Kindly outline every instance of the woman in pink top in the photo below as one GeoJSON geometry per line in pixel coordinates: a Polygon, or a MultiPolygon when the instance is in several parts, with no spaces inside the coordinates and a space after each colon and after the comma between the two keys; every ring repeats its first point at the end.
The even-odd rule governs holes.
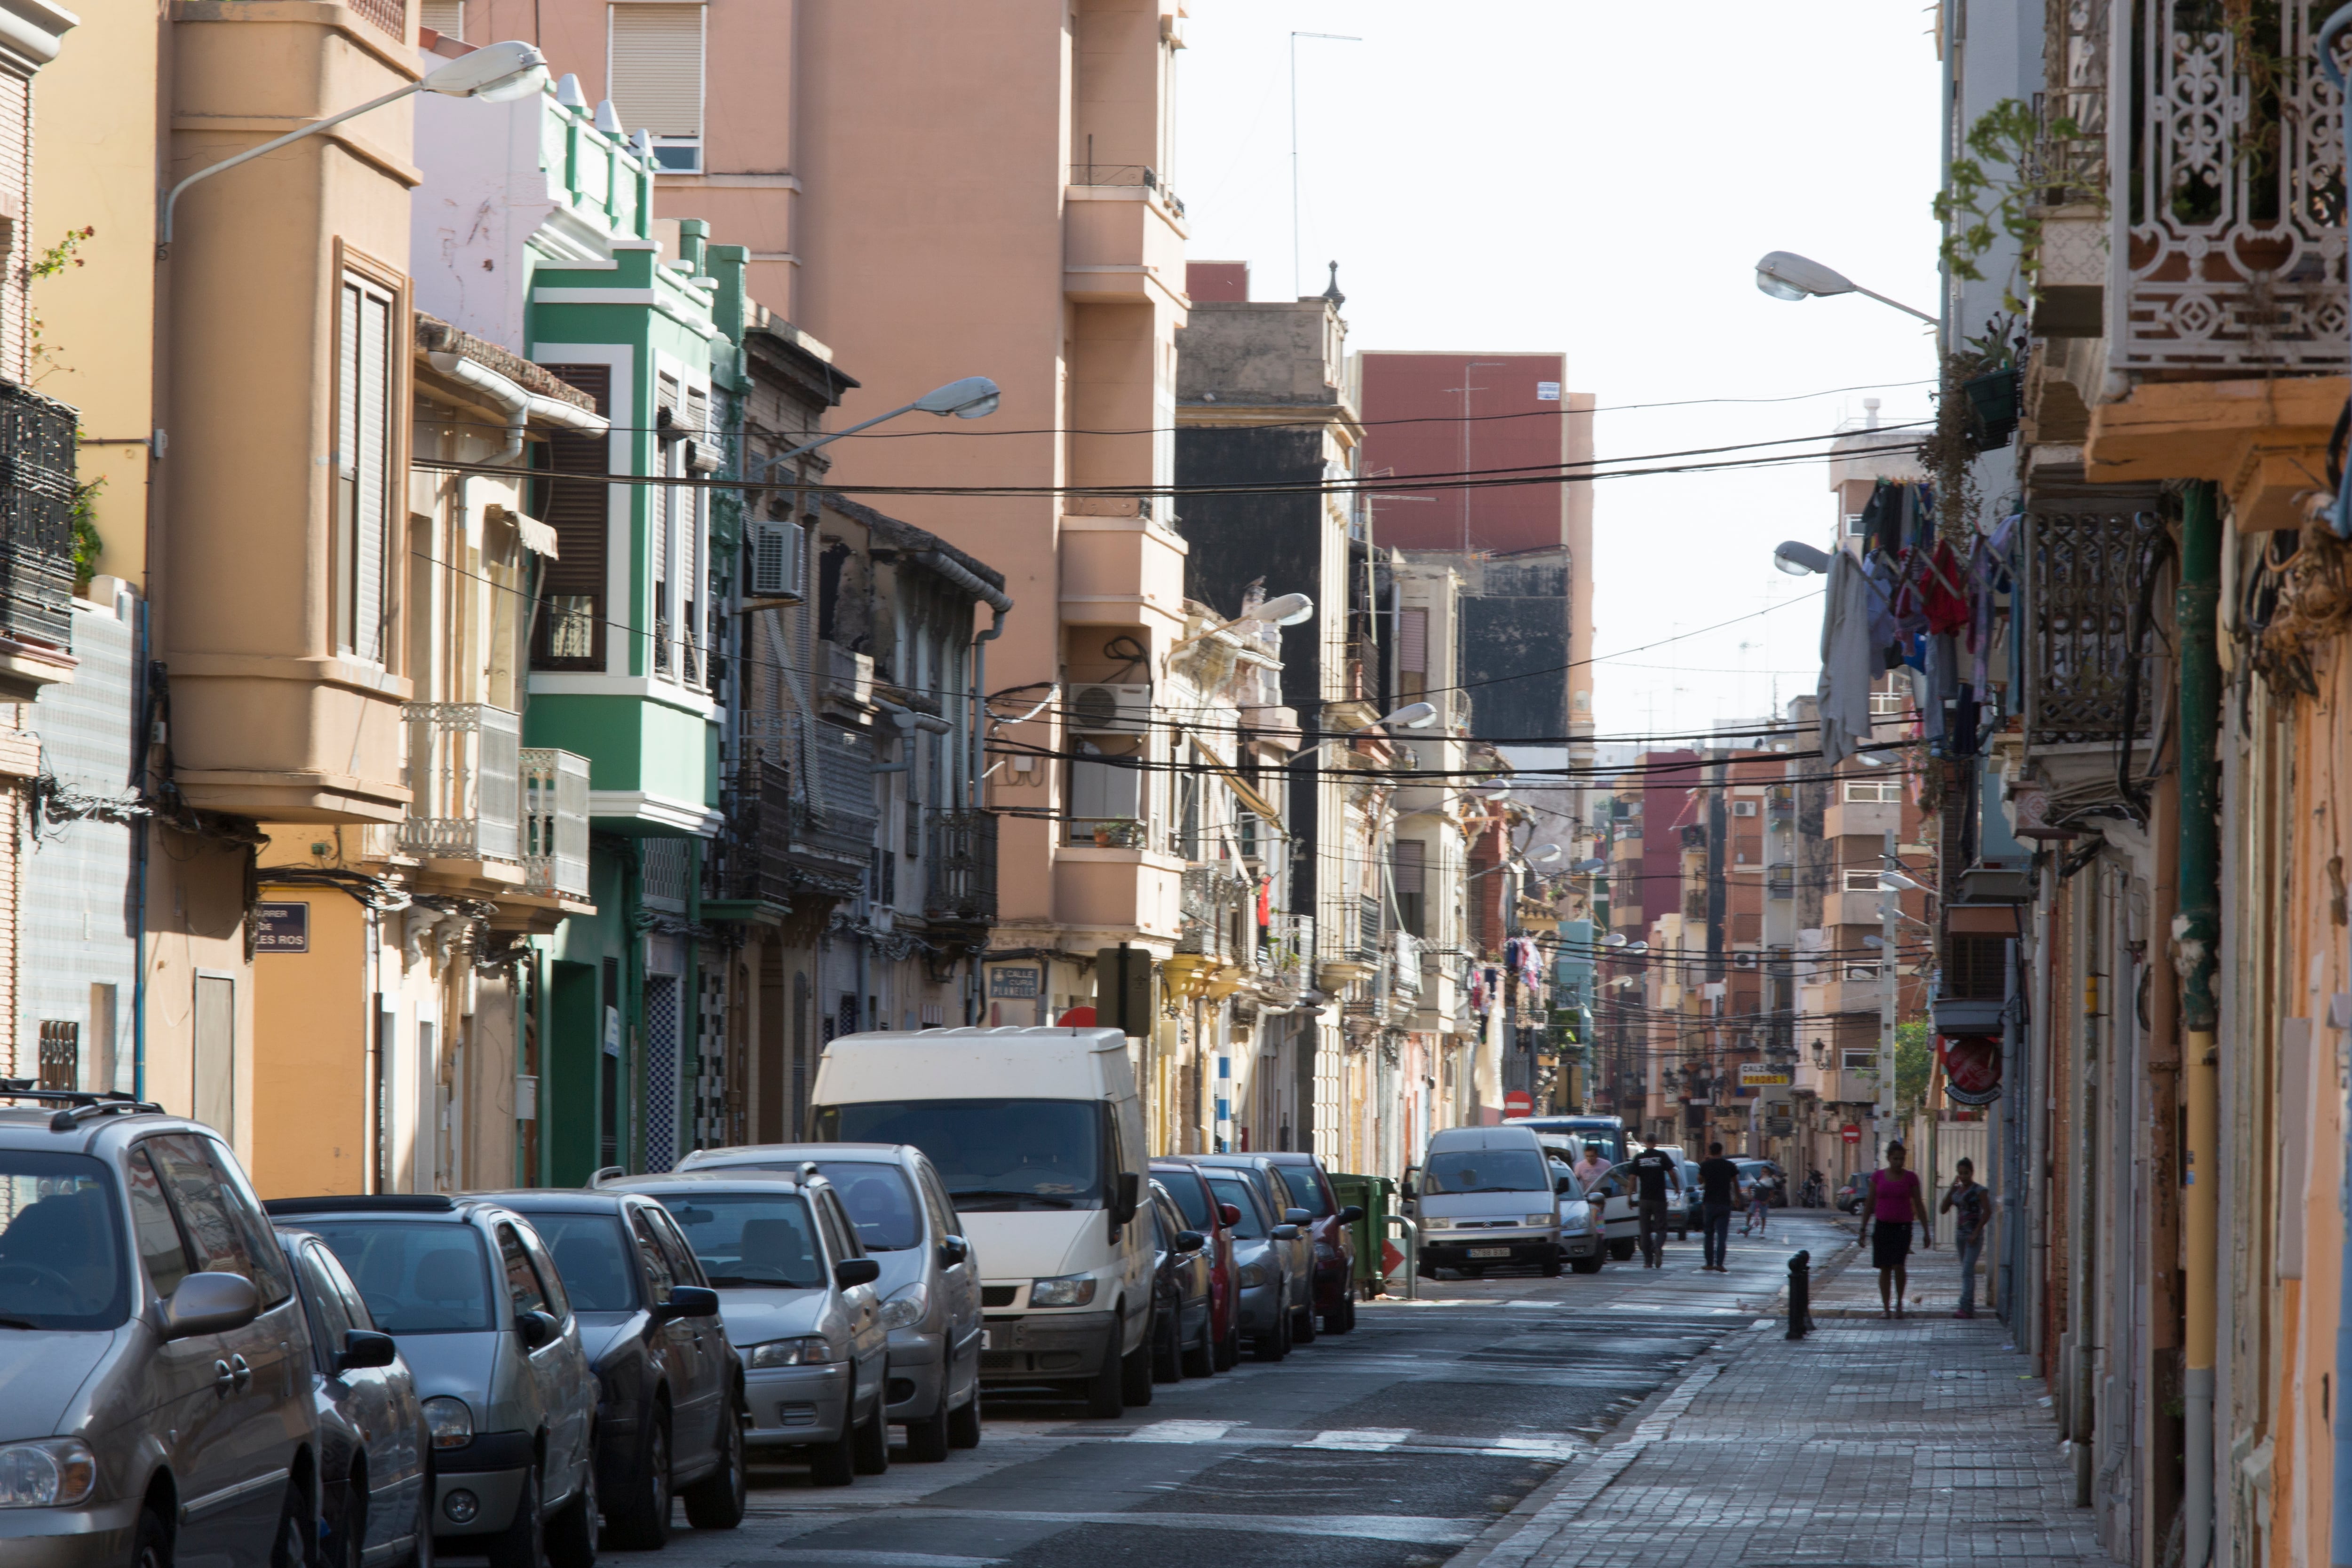
{"type": "Polygon", "coordinates": [[[1918,1176],[1905,1168],[1906,1146],[1898,1141],[1887,1145],[1885,1167],[1872,1173],[1864,1208],[1874,1268],[1878,1269],[1883,1316],[1903,1317],[1907,1260],[1915,1216],[1927,1249],[1933,1248],[1933,1234],[1918,1176]]]}

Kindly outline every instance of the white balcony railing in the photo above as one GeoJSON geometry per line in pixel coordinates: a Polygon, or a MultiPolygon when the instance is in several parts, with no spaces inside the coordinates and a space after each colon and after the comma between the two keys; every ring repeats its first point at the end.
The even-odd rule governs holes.
{"type": "Polygon", "coordinates": [[[1397,993],[1408,996],[1418,996],[1423,987],[1422,939],[1404,930],[1397,929],[1389,933],[1392,974],[1391,986],[1397,993]]]}
{"type": "Polygon", "coordinates": [[[586,900],[589,893],[589,759],[576,754],[550,747],[528,747],[520,749],[521,851],[527,877],[524,890],[534,894],[586,900]]]}
{"type": "Polygon", "coordinates": [[[520,716],[482,704],[410,703],[401,709],[409,732],[410,814],[400,827],[402,851],[427,859],[520,861],[520,716]]]}

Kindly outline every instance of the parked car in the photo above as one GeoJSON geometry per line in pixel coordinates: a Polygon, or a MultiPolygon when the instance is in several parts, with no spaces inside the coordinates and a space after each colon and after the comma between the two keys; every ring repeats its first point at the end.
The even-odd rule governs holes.
{"type": "Polygon", "coordinates": [[[1312,1343],[1317,1333],[1314,1290],[1316,1246],[1312,1232],[1313,1212],[1295,1200],[1288,1185],[1269,1157],[1258,1155],[1190,1155],[1204,1171],[1233,1170],[1252,1183],[1276,1223],[1290,1231],[1288,1238],[1276,1240],[1286,1250],[1286,1270],[1289,1293],[1288,1309],[1292,1315],[1290,1336],[1293,1344],[1312,1343]]]}
{"type": "Polygon", "coordinates": [[[0,1562],[148,1563],[169,1557],[232,1568],[258,1568],[314,1539],[320,1501],[301,1479],[315,1472],[319,1427],[309,1373],[310,1331],[288,1261],[232,1152],[208,1127],[120,1097],[39,1090],[23,1079],[0,1082],[0,1388],[6,1389],[0,1462],[17,1506],[0,1509],[0,1562]]]}
{"type": "Polygon", "coordinates": [[[638,1193],[659,1202],[684,1233],[703,1275],[716,1291],[730,1342],[740,1348],[751,1447],[804,1455],[817,1486],[848,1486],[856,1474],[883,1474],[888,1464],[887,1410],[889,1334],[877,1286],[882,1264],[866,1255],[832,1184],[817,1174],[719,1168],[606,1181],[598,1191],[638,1193]]]}
{"type": "Polygon", "coordinates": [[[543,1558],[564,1568],[586,1568],[594,1561],[598,1508],[593,1445],[598,1392],[578,1321],[552,1260],[528,1219],[498,1203],[429,1194],[278,1198],[264,1206],[272,1216],[319,1236],[353,1280],[378,1330],[393,1334],[414,1376],[433,1447],[432,1532],[436,1552],[487,1551],[494,1568],[536,1568],[543,1558]]]}
{"type": "Polygon", "coordinates": [[[1203,1250],[1210,1258],[1214,1370],[1227,1370],[1239,1360],[1242,1332],[1234,1228],[1241,1217],[1237,1207],[1216,1199],[1202,1169],[1186,1160],[1153,1160],[1150,1175],[1167,1189],[1189,1228],[1202,1232],[1208,1241],[1203,1250]]]}
{"type": "Polygon", "coordinates": [[[1536,1132],[1524,1125],[1447,1127],[1431,1135],[1416,1185],[1405,1196],[1420,1230],[1418,1269],[1426,1278],[1449,1266],[1468,1276],[1481,1275],[1490,1267],[1531,1267],[1546,1276],[1557,1276],[1562,1268],[1555,1178],[1546,1149],[1536,1132]]]}
{"type": "Polygon", "coordinates": [[[1325,1333],[1345,1333],[1355,1325],[1355,1223],[1364,1216],[1360,1206],[1340,1205],[1322,1162],[1314,1155],[1300,1152],[1280,1152],[1265,1155],[1289,1190],[1291,1198],[1312,1216],[1307,1227],[1313,1255],[1314,1307],[1325,1333]]]}
{"type": "Polygon", "coordinates": [[[1148,1145],[1125,1035],[1114,1028],[958,1029],[846,1034],[825,1046],[813,1092],[812,1134],[817,1142],[908,1144],[921,1150],[938,1169],[984,1269],[982,1383],[1057,1386],[1084,1397],[1093,1416],[1113,1416],[1150,1400],[1152,1235],[1141,1219],[1148,1145]]]}
{"type": "Polygon", "coordinates": [[[1839,1211],[1850,1214],[1859,1214],[1866,1198],[1869,1182],[1868,1173],[1856,1173],[1846,1177],[1837,1187],[1834,1205],[1839,1211]]]}
{"type": "Polygon", "coordinates": [[[1255,1359],[1278,1362],[1289,1354],[1296,1317],[1292,1305],[1305,1281],[1293,1284],[1297,1226],[1276,1218],[1257,1185],[1244,1172],[1226,1167],[1202,1168],[1216,1199],[1237,1211],[1233,1224],[1241,1333],[1250,1340],[1255,1359]]]}
{"type": "Polygon", "coordinates": [[[1150,1205],[1155,1233],[1155,1311],[1154,1375],[1160,1382],[1178,1382],[1187,1375],[1206,1377],[1214,1372],[1214,1347],[1210,1301],[1210,1261],[1204,1251],[1206,1236],[1186,1225],[1167,1188],[1155,1180],[1150,1186],[1150,1205]]]}
{"type": "Polygon", "coordinates": [[[310,1328],[310,1393],[318,1425],[320,1517],[315,1568],[356,1568],[394,1561],[415,1563],[429,1551],[431,1447],[414,1379],[391,1336],[377,1331],[359,1291],[327,1245],[311,1233],[280,1227],[277,1233],[289,1260],[310,1328]]]}
{"type": "Polygon", "coordinates": [[[657,1549],[669,1539],[673,1496],[683,1498],[689,1524],[699,1530],[733,1530],[742,1520],[746,1494],[742,1363],[721,1324],[719,1299],[666,1211],[654,1199],[624,1193],[535,1189],[494,1195],[491,1199],[526,1217],[547,1244],[581,1322],[583,1342],[598,1383],[598,1490],[610,1545],[624,1549],[657,1549]]]}
{"type": "Polygon", "coordinates": [[[1574,1176],[1572,1166],[1554,1155],[1549,1160],[1560,1234],[1559,1255],[1576,1273],[1599,1272],[1606,1259],[1607,1242],[1602,1232],[1599,1202],[1587,1197],[1581,1183],[1574,1176]]]}
{"type": "Polygon", "coordinates": [[[679,1170],[777,1170],[798,1173],[812,1162],[839,1194],[865,1250],[882,1269],[875,1284],[888,1337],[887,1419],[905,1428],[908,1458],[920,1462],[943,1462],[951,1448],[976,1448],[981,1438],[980,1369],[983,1332],[980,1263],[933,1165],[918,1148],[904,1144],[814,1144],[741,1146],[698,1151],[679,1161],[679,1170]]]}

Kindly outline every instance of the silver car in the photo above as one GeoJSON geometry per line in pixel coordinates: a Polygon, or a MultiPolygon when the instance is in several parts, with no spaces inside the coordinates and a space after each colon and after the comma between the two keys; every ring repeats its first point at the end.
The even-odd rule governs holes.
{"type": "Polygon", "coordinates": [[[1261,1186],[1244,1171],[1197,1163],[1216,1200],[1238,1209],[1239,1219],[1230,1227],[1234,1239],[1233,1256],[1238,1287],[1239,1333],[1250,1339],[1255,1359],[1275,1362],[1286,1356],[1293,1345],[1297,1304],[1312,1288],[1303,1267],[1295,1261],[1301,1230],[1297,1223],[1278,1219],[1268,1207],[1261,1186]]]}
{"type": "Polygon", "coordinates": [[[880,1262],[868,1257],[832,1185],[818,1175],[717,1169],[605,1180],[597,1190],[641,1193],[661,1202],[685,1236],[710,1285],[718,1291],[726,1336],[742,1355],[750,1447],[804,1453],[819,1486],[848,1485],[856,1474],[883,1474],[888,1462],[886,1402],[889,1341],[879,1291],[880,1262]]]}
{"type": "Polygon", "coordinates": [[[1223,1171],[1244,1176],[1259,1194],[1275,1224],[1275,1239],[1283,1256],[1291,1321],[1286,1333],[1293,1343],[1310,1343],[1317,1336],[1314,1293],[1313,1211],[1297,1206],[1286,1180],[1270,1159],[1255,1155],[1199,1155],[1184,1156],[1213,1179],[1223,1171]]]}
{"type": "Polygon", "coordinates": [[[36,1568],[83,1563],[158,1568],[173,1560],[233,1568],[263,1568],[274,1556],[305,1560],[320,1514],[318,1425],[312,1400],[310,1331],[288,1260],[232,1152],[210,1129],[121,1097],[37,1091],[23,1080],[0,1080],[0,1562],[36,1568]]]}
{"type": "Polygon", "coordinates": [[[797,1174],[812,1163],[836,1190],[867,1254],[881,1266],[875,1289],[884,1301],[883,1320],[888,1333],[887,1419],[906,1430],[908,1458],[925,1463],[944,1460],[951,1448],[976,1448],[981,1437],[980,1367],[983,1318],[979,1264],[961,1229],[954,1207],[929,1159],[912,1145],[819,1144],[746,1146],[697,1151],[680,1162],[681,1170],[774,1170],[797,1174]]]}
{"type": "Polygon", "coordinates": [[[431,1531],[440,1551],[488,1552],[493,1568],[589,1568],[594,1559],[598,1510],[593,1446],[597,1385],[583,1345],[580,1324],[541,1239],[524,1218],[492,1202],[430,1195],[277,1198],[265,1206],[273,1216],[323,1239],[352,1278],[378,1329],[394,1335],[414,1377],[431,1439],[435,1479],[431,1531]]]}

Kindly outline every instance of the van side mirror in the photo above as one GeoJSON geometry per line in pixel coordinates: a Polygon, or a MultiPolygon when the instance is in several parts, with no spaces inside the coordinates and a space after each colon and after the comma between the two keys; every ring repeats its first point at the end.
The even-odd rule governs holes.
{"type": "Polygon", "coordinates": [[[1118,1190],[1118,1197],[1114,1212],[1115,1223],[1123,1226],[1133,1220],[1139,1207],[1141,1192],[1141,1176],[1132,1171],[1120,1173],[1118,1190]]]}
{"type": "Polygon", "coordinates": [[[251,1281],[240,1275],[208,1271],[187,1275],[163,1309],[164,1335],[171,1339],[229,1332],[248,1325],[259,1313],[259,1294],[251,1281]]]}
{"type": "Polygon", "coordinates": [[[515,1326],[518,1336],[527,1351],[535,1351],[553,1342],[560,1333],[560,1325],[552,1316],[543,1312],[530,1311],[517,1315],[515,1326]]]}
{"type": "Polygon", "coordinates": [[[334,1370],[338,1375],[352,1370],[380,1368],[391,1365],[397,1357],[396,1343],[391,1335],[373,1331],[352,1329],[345,1332],[343,1348],[333,1356],[334,1370]]]}
{"type": "Polygon", "coordinates": [[[1365,1211],[1360,1206],[1348,1205],[1339,1209],[1338,1218],[1342,1224],[1351,1225],[1360,1221],[1364,1217],[1365,1211]]]}
{"type": "Polygon", "coordinates": [[[940,1266],[943,1268],[955,1266],[966,1260],[970,1254],[970,1247],[965,1238],[960,1235],[949,1235],[942,1238],[938,1249],[940,1266]]]}

